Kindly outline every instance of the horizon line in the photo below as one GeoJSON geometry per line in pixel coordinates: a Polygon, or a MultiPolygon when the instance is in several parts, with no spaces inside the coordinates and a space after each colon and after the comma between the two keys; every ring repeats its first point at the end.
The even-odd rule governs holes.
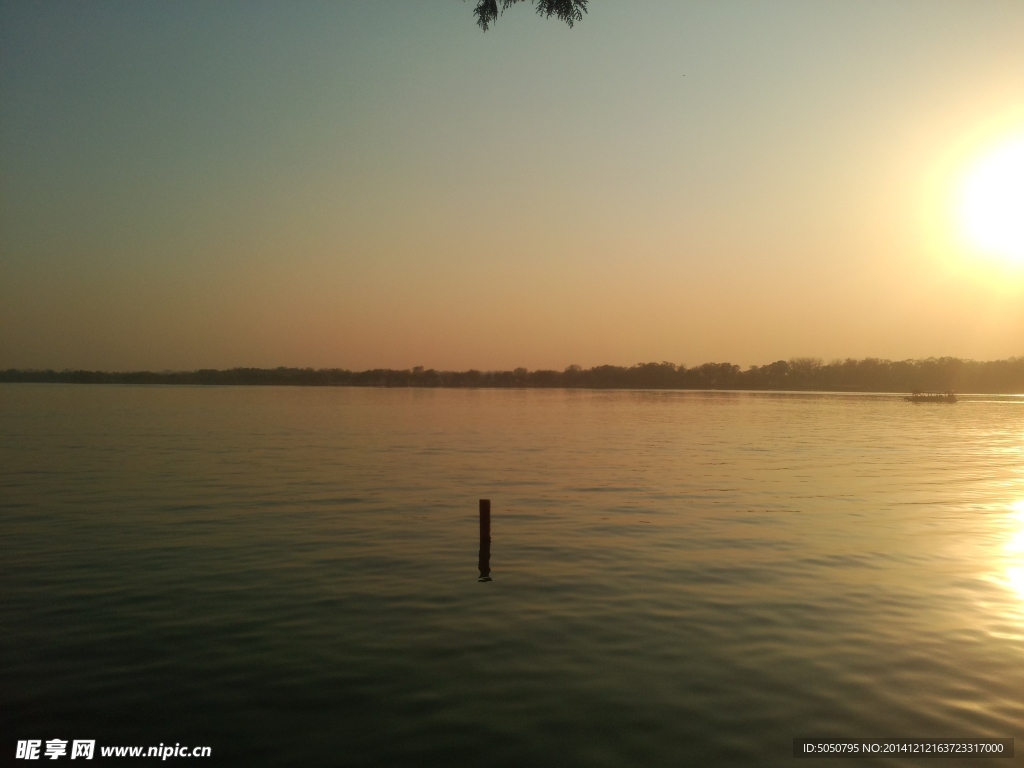
{"type": "Polygon", "coordinates": [[[796,356],[759,365],[753,364],[746,367],[726,361],[708,361],[694,366],[668,361],[638,362],[632,365],[601,364],[587,368],[573,363],[562,369],[548,368],[529,369],[525,367],[484,369],[470,368],[460,370],[428,367],[419,365],[405,368],[377,367],[360,369],[340,367],[285,366],[260,366],[242,365],[220,368],[203,367],[174,369],[166,368],[158,370],[135,368],[101,370],[76,367],[66,367],[59,369],[52,367],[0,368],[0,373],[11,374],[55,373],[60,374],[79,373],[113,375],[144,374],[165,375],[214,372],[251,371],[270,372],[277,371],[365,373],[380,372],[409,373],[479,373],[486,374],[509,373],[571,373],[613,369],[625,371],[649,367],[672,368],[678,371],[692,371],[708,366],[727,366],[746,372],[784,364],[797,368],[824,368],[852,364],[874,363],[888,365],[933,363],[983,365],[1002,363],[1020,363],[1024,358],[1023,354],[991,360],[980,360],[950,356],[893,359],[869,356],[861,358],[834,358],[828,361],[814,356],[796,356]]]}

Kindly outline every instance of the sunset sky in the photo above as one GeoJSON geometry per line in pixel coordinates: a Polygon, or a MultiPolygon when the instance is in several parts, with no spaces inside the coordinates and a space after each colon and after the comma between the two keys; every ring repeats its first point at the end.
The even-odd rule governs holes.
{"type": "Polygon", "coordinates": [[[794,356],[916,358],[947,355],[987,360],[1024,354],[1024,177],[1024,134],[1024,3],[1019,0],[592,0],[589,13],[574,29],[517,5],[484,34],[463,0],[372,0],[344,2],[0,0],[0,368],[177,369],[244,366],[497,368],[629,365],[643,361],[765,363],[794,356]],[[971,222],[1003,206],[1005,238],[989,243],[971,222]]]}

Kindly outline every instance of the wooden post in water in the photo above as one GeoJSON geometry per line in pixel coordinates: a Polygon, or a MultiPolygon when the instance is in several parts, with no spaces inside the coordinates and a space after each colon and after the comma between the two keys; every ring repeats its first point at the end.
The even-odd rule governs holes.
{"type": "Polygon", "coordinates": [[[489,561],[490,559],[490,545],[491,541],[490,532],[490,499],[479,499],[479,526],[480,536],[479,559],[478,565],[480,573],[479,581],[491,581],[489,561]]]}

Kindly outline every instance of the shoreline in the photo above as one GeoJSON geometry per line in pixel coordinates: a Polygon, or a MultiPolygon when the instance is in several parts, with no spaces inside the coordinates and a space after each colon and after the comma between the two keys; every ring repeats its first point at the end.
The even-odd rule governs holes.
{"type": "Polygon", "coordinates": [[[981,394],[1024,394],[1024,356],[1000,361],[980,362],[946,358],[892,362],[870,358],[824,364],[814,360],[781,361],[744,370],[731,363],[709,363],[690,368],[669,363],[647,363],[630,367],[602,366],[586,369],[574,365],[563,370],[443,371],[422,368],[351,371],[346,369],[278,368],[203,369],[191,371],[119,371],[0,369],[0,383],[128,384],[151,385],[366,387],[398,388],[643,390],[868,393],[951,392],[981,394]]]}

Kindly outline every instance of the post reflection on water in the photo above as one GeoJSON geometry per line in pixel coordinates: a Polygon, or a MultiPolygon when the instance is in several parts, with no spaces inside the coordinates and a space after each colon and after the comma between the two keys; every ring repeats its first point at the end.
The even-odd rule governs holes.
{"type": "Polygon", "coordinates": [[[479,515],[480,539],[478,565],[480,574],[478,582],[488,582],[492,580],[490,576],[490,499],[479,499],[479,515]]]}

